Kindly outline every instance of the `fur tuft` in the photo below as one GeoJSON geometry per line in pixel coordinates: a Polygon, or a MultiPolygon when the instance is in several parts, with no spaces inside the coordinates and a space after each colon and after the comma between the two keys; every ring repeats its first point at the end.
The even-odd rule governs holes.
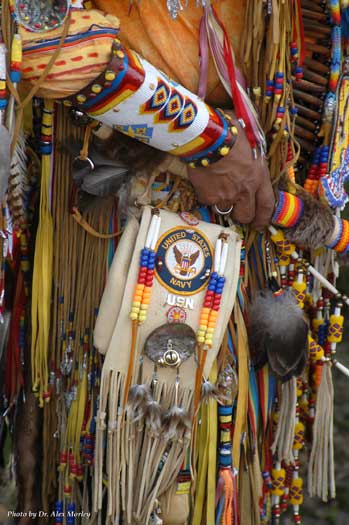
{"type": "Polygon", "coordinates": [[[150,389],[147,385],[141,384],[143,385],[133,385],[130,389],[128,399],[127,410],[132,422],[136,422],[141,420],[146,416],[147,408],[149,404],[152,400],[150,389]]]}
{"type": "Polygon", "coordinates": [[[285,229],[285,235],[288,240],[298,245],[299,245],[314,249],[323,246],[330,237],[333,230],[333,214],[328,206],[310,196],[308,193],[300,188],[297,188],[297,193],[304,203],[304,212],[302,217],[297,226],[291,229],[285,229]]]}
{"type": "Polygon", "coordinates": [[[270,290],[264,290],[258,294],[251,305],[250,310],[249,340],[253,365],[259,368],[268,362],[273,372],[284,381],[301,373],[305,365],[307,356],[307,344],[308,326],[292,292],[287,290],[279,296],[275,296],[270,290]]]}
{"type": "Polygon", "coordinates": [[[158,402],[152,399],[147,402],[145,409],[145,422],[147,427],[152,435],[159,435],[161,430],[162,425],[161,416],[161,408],[158,402]]]}
{"type": "Polygon", "coordinates": [[[229,403],[227,404],[233,404],[238,392],[238,376],[236,372],[235,368],[232,367],[230,363],[227,363],[224,368],[220,372],[218,377],[217,386],[218,390],[220,399],[223,399],[229,403]]]}
{"type": "Polygon", "coordinates": [[[186,410],[181,407],[174,406],[167,410],[164,415],[162,423],[163,427],[163,435],[166,441],[170,441],[186,439],[190,439],[191,431],[191,421],[189,416],[186,410]]]}
{"type": "Polygon", "coordinates": [[[207,403],[212,399],[216,400],[218,403],[222,404],[228,401],[229,397],[224,394],[222,390],[219,389],[219,385],[218,384],[216,385],[210,382],[205,380],[202,384],[201,397],[201,402],[203,403],[207,403]]]}

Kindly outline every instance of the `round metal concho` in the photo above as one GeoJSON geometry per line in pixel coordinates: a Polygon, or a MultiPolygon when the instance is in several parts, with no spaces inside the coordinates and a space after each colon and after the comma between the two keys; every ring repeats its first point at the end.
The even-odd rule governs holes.
{"type": "Polygon", "coordinates": [[[165,324],[155,329],[148,337],[144,346],[144,354],[155,363],[162,366],[173,367],[177,367],[191,356],[195,352],[196,344],[196,335],[192,328],[188,325],[183,323],[176,323],[172,324],[165,324]]]}
{"type": "Polygon", "coordinates": [[[16,0],[15,5],[15,15],[18,23],[27,29],[34,32],[43,32],[49,30],[55,29],[62,25],[70,9],[71,1],[69,0],[16,0]]]}
{"type": "Polygon", "coordinates": [[[166,366],[177,367],[181,364],[181,359],[177,351],[172,349],[170,349],[165,352],[163,356],[164,357],[159,360],[159,364],[162,364],[166,366]]]}

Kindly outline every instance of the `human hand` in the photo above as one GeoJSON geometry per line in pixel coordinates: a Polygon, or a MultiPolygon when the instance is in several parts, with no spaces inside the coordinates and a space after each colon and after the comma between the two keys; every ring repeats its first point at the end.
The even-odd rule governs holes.
{"type": "Polygon", "coordinates": [[[219,210],[227,210],[233,205],[232,215],[235,220],[243,224],[251,224],[256,229],[261,229],[269,223],[274,208],[275,200],[267,166],[264,158],[260,155],[257,159],[253,158],[252,150],[245,133],[238,121],[232,116],[234,124],[238,129],[238,136],[235,144],[227,156],[212,164],[207,167],[188,168],[189,178],[195,189],[200,203],[208,205],[216,205],[219,210]]]}

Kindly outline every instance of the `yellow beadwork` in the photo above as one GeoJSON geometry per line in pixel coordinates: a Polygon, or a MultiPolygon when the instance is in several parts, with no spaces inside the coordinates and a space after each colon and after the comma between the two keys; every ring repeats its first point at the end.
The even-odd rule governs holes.
{"type": "Polygon", "coordinates": [[[296,248],[294,244],[290,243],[287,239],[285,239],[284,233],[280,230],[279,229],[276,233],[271,235],[271,239],[275,244],[278,250],[284,256],[289,256],[293,254],[291,253],[294,253],[296,248]]]}
{"type": "Polygon", "coordinates": [[[102,86],[98,84],[94,84],[93,86],[92,84],[91,90],[93,93],[98,94],[102,91],[102,86]]]}
{"type": "Polygon", "coordinates": [[[296,389],[297,387],[296,395],[297,393],[297,398],[298,398],[302,395],[303,391],[302,386],[302,381],[301,377],[298,377],[297,380],[296,389]]]}
{"type": "Polygon", "coordinates": [[[289,493],[290,497],[289,500],[290,504],[295,505],[301,505],[303,502],[303,492],[302,488],[303,486],[303,482],[302,478],[298,477],[293,479],[290,488],[289,493]]]}
{"type": "Polygon", "coordinates": [[[336,315],[332,314],[330,317],[329,332],[328,338],[328,342],[333,343],[338,343],[342,341],[343,331],[343,327],[344,317],[341,315],[336,315]]]}
{"type": "Polygon", "coordinates": [[[294,439],[293,448],[299,450],[303,448],[304,444],[304,438],[305,428],[303,423],[301,422],[297,422],[295,426],[295,435],[294,439]]]}
{"type": "Polygon", "coordinates": [[[115,79],[116,75],[113,71],[108,70],[108,71],[105,72],[105,80],[109,81],[113,81],[115,79]]]}
{"type": "Polygon", "coordinates": [[[322,347],[313,339],[311,335],[308,335],[308,339],[309,357],[311,361],[315,362],[321,360],[324,356],[324,351],[322,347]]]}
{"type": "Polygon", "coordinates": [[[228,146],[224,146],[220,148],[219,152],[221,156],[225,156],[229,154],[230,148],[228,146]]]}
{"type": "Polygon", "coordinates": [[[312,324],[313,330],[316,334],[318,332],[319,326],[320,326],[324,323],[324,319],[321,317],[322,318],[317,318],[313,319],[312,324]]]}
{"type": "Polygon", "coordinates": [[[272,487],[271,493],[276,496],[282,496],[284,492],[285,486],[285,482],[286,474],[285,469],[280,468],[282,469],[272,469],[271,475],[273,488],[272,487]]]}
{"type": "Polygon", "coordinates": [[[76,97],[77,102],[82,104],[83,103],[86,101],[87,97],[83,94],[78,94],[76,97]]]}
{"type": "Polygon", "coordinates": [[[299,308],[304,308],[304,302],[305,296],[306,284],[303,279],[302,283],[297,281],[296,279],[292,284],[292,286],[294,290],[294,294],[297,300],[299,308]]]}

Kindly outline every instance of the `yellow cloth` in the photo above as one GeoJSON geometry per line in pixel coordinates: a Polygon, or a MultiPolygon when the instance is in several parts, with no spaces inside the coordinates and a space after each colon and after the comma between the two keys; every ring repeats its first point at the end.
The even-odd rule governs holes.
{"type": "MultiPolygon", "coordinates": [[[[66,42],[63,46],[58,57],[43,84],[38,91],[37,96],[51,99],[69,96],[79,91],[101,73],[106,67],[110,59],[110,53],[112,42],[114,37],[112,32],[108,33],[108,28],[119,28],[119,20],[113,16],[105,16],[99,11],[94,9],[89,11],[73,9],[69,29],[68,36],[83,34],[89,31],[89,36],[81,41],[72,43],[66,42]],[[95,33],[102,28],[106,29],[105,35],[100,36],[95,33]]],[[[23,42],[23,65],[22,70],[23,88],[27,89],[28,83],[33,84],[38,80],[57,46],[57,41],[63,32],[63,27],[41,33],[35,33],[27,30],[22,26],[18,26],[23,42]],[[45,48],[38,48],[42,41],[45,48]],[[53,41],[51,46],[49,41],[53,41]]]]}
{"type": "MultiPolygon", "coordinates": [[[[189,4],[176,20],[172,20],[168,12],[165,0],[145,0],[135,1],[129,13],[129,0],[95,0],[95,6],[103,10],[106,14],[96,9],[88,10],[73,10],[68,35],[74,35],[90,31],[90,37],[73,45],[65,44],[37,95],[46,98],[62,98],[74,94],[88,84],[104,70],[110,58],[110,51],[113,35],[108,33],[100,38],[93,34],[100,28],[117,28],[121,24],[120,37],[123,43],[140,54],[156,67],[162,70],[172,78],[193,92],[197,92],[199,81],[199,30],[203,9],[196,6],[194,0],[189,0],[189,4]]],[[[45,49],[32,49],[39,42],[59,38],[62,32],[62,28],[38,34],[19,27],[23,42],[23,63],[22,76],[24,89],[28,88],[28,83],[35,84],[52,56],[54,50],[45,45],[45,49]]],[[[238,58],[239,42],[244,18],[245,0],[220,0],[213,5],[227,30],[238,58]]],[[[212,59],[209,60],[208,85],[206,101],[215,106],[224,106],[229,104],[229,99],[217,75],[212,59]]]]}
{"type": "MultiPolygon", "coordinates": [[[[196,6],[196,0],[188,0],[188,5],[178,16],[177,20],[172,20],[168,12],[165,0],[134,0],[129,14],[130,0],[119,0],[112,2],[108,0],[94,0],[94,5],[99,8],[118,17],[120,21],[120,37],[123,43],[140,54],[156,67],[162,70],[173,79],[193,92],[197,92],[199,81],[199,30],[203,9],[196,6]]],[[[242,32],[246,0],[219,0],[212,3],[215,8],[228,33],[235,52],[238,56],[240,36],[242,32]]],[[[214,106],[227,104],[229,99],[217,76],[213,62],[210,59],[206,101],[214,106]]]]}

